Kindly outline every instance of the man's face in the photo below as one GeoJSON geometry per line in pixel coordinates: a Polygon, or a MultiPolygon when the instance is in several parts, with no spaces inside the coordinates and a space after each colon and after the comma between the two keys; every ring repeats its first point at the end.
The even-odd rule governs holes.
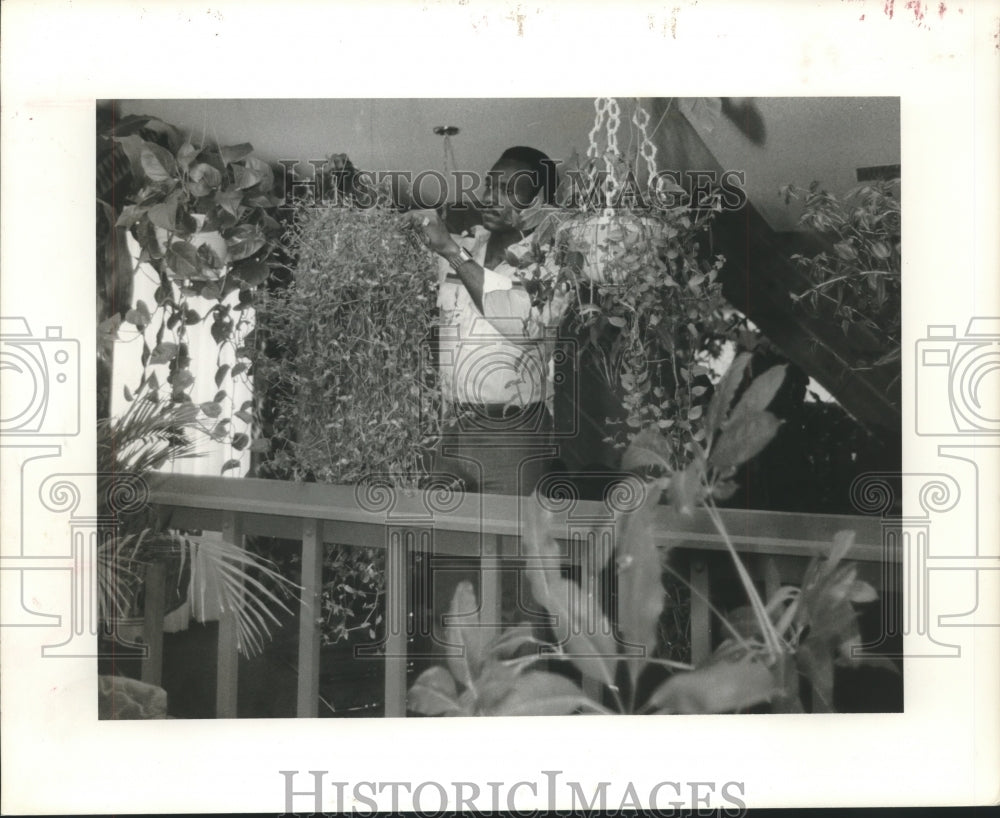
{"type": "Polygon", "coordinates": [[[483,224],[489,231],[502,231],[516,228],[516,213],[529,205],[537,194],[539,181],[536,174],[525,165],[515,161],[502,161],[497,163],[486,176],[484,197],[483,224]]]}

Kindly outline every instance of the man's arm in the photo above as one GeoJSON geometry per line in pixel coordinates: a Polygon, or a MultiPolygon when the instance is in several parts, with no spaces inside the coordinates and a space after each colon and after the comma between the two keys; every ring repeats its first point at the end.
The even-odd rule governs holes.
{"type": "Polygon", "coordinates": [[[512,287],[506,279],[484,268],[472,259],[461,260],[463,256],[462,249],[454,240],[436,211],[412,211],[409,215],[412,222],[420,231],[426,244],[452,266],[465,287],[478,311],[502,333],[513,340],[541,337],[547,327],[558,322],[568,299],[567,293],[557,291],[552,299],[540,308],[533,307],[530,296],[522,288],[512,287]]]}
{"type": "Polygon", "coordinates": [[[415,210],[407,214],[411,224],[417,229],[425,244],[453,267],[470,295],[474,304],[479,311],[483,311],[484,269],[473,260],[469,260],[464,263],[458,263],[462,256],[462,249],[451,235],[436,210],[415,210]]]}

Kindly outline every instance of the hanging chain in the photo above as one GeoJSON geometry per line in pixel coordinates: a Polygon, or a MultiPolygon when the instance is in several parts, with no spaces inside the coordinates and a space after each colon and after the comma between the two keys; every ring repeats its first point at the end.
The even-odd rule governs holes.
{"type": "MultiPolygon", "coordinates": [[[[605,202],[609,208],[622,182],[616,163],[620,157],[620,150],[618,142],[618,133],[621,123],[621,108],[616,98],[596,98],[594,102],[595,116],[594,123],[589,135],[588,158],[593,161],[590,176],[592,182],[596,180],[598,163],[603,155],[605,175],[605,202]],[[603,135],[604,150],[600,149],[603,135]]],[[[657,177],[657,148],[649,133],[650,117],[638,98],[631,119],[641,137],[639,156],[646,167],[651,181],[657,177]]]]}
{"type": "Polygon", "coordinates": [[[642,137],[640,148],[640,154],[648,169],[650,184],[656,178],[657,170],[656,155],[657,149],[648,132],[648,127],[650,120],[650,116],[637,98],[636,106],[632,119],[642,137]]]}

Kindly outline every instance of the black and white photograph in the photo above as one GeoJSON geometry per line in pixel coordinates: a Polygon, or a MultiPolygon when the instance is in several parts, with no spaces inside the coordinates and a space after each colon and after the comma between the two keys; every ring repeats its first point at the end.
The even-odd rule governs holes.
{"type": "Polygon", "coordinates": [[[898,711],[904,708],[898,562],[882,551],[877,499],[901,465],[901,230],[899,98],[597,98],[590,99],[120,100],[98,102],[98,461],[113,524],[101,539],[102,713],[109,717],[356,717],[898,711]],[[119,495],[149,502],[118,510],[119,495]]]}
{"type": "Polygon", "coordinates": [[[149,6],[5,3],[0,422],[4,814],[266,812],[622,811],[743,815],[759,807],[966,806],[997,803],[1000,555],[994,509],[1000,469],[1000,252],[994,234],[1000,203],[1000,7],[997,3],[783,2],[589,5],[430,0],[429,4],[165,3],[149,6]]]}

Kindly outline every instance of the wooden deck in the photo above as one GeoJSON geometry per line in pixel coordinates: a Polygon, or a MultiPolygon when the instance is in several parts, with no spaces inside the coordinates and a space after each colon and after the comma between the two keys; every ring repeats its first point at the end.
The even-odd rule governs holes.
{"type": "MultiPolygon", "coordinates": [[[[385,716],[406,716],[408,554],[414,551],[476,558],[481,568],[480,605],[486,621],[500,622],[500,567],[522,558],[519,523],[533,498],[490,495],[448,495],[430,492],[399,493],[376,485],[334,486],[264,480],[160,474],[150,484],[150,501],[159,508],[170,527],[221,532],[226,541],[241,544],[246,535],[269,536],[301,543],[302,585],[299,622],[297,716],[318,716],[321,638],[317,614],[321,597],[324,543],[386,548],[386,634],[383,644],[385,716]]],[[[774,560],[781,582],[796,582],[807,560],[828,550],[833,534],[846,528],[855,532],[856,542],[848,558],[858,562],[861,575],[882,591],[887,563],[899,556],[883,547],[883,521],[875,517],[778,513],[747,510],[722,510],[721,515],[734,544],[754,577],[764,578],[763,558],[774,560]]],[[[712,589],[711,552],[725,551],[725,545],[704,513],[682,518],[665,506],[660,511],[658,543],[687,550],[691,588],[691,657],[696,664],[712,650],[712,619],[708,602],[712,589]]],[[[613,533],[614,510],[600,502],[581,501],[567,504],[553,517],[558,530],[566,532],[567,556],[606,544],[613,533]]],[[[236,717],[238,668],[234,621],[224,615],[219,627],[216,716],[226,718],[236,717]]]]}

